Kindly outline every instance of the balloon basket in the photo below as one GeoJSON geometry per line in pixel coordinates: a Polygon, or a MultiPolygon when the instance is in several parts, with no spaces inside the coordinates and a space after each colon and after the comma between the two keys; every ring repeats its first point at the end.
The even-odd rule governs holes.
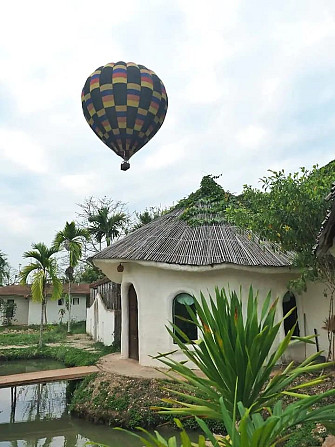
{"type": "Polygon", "coordinates": [[[121,170],[123,171],[127,171],[130,167],[130,163],[126,161],[124,161],[121,165],[121,170]]]}

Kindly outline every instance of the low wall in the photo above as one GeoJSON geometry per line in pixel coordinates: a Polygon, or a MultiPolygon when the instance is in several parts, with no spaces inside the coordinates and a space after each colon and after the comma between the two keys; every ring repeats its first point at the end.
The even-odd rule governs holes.
{"type": "Polygon", "coordinates": [[[99,293],[98,292],[93,303],[87,310],[86,327],[86,332],[92,336],[93,340],[101,342],[105,345],[108,346],[112,345],[114,340],[115,322],[115,315],[113,310],[108,310],[105,305],[99,293]]]}

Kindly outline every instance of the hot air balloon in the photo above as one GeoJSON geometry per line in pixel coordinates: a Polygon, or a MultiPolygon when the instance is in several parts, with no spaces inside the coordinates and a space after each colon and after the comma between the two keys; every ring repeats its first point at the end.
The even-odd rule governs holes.
{"type": "Polygon", "coordinates": [[[165,88],[159,77],[152,71],[143,66],[130,62],[126,63],[121,61],[116,63],[110,63],[96,69],[87,79],[82,92],[82,106],[84,115],[89,125],[99,138],[111,149],[124,160],[120,168],[125,171],[130,168],[129,159],[138,151],[154,136],[161,126],[165,118],[168,102],[165,88]]]}

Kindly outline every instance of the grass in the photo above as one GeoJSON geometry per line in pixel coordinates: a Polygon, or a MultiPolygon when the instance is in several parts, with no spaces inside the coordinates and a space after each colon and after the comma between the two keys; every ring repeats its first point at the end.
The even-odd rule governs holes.
{"type": "Polygon", "coordinates": [[[41,350],[34,346],[26,347],[28,348],[6,349],[0,350],[0,362],[13,360],[28,359],[54,359],[63,362],[65,366],[69,367],[76,366],[86,366],[94,364],[98,361],[101,356],[114,352],[117,350],[114,346],[106,347],[104,346],[100,349],[96,349],[96,352],[86,351],[85,350],[62,345],[63,346],[51,347],[43,347],[41,350]]]}
{"type": "MultiPolygon", "coordinates": [[[[0,346],[11,345],[15,345],[19,346],[26,345],[33,345],[38,343],[39,339],[39,325],[33,325],[31,326],[9,326],[0,328],[0,346]]],[[[49,325],[45,326],[43,334],[43,343],[59,343],[65,341],[67,336],[67,324],[58,324],[56,325],[49,325]]],[[[71,326],[71,334],[83,334],[86,330],[84,321],[82,322],[74,322],[71,326]]]]}

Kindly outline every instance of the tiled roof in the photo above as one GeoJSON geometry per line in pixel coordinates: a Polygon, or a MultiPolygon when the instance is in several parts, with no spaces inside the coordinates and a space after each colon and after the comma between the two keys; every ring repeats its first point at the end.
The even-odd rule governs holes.
{"type": "MultiPolygon", "coordinates": [[[[7,286],[0,287],[0,296],[22,296],[27,297],[31,296],[30,286],[16,285],[11,285],[7,286]]],[[[71,284],[71,294],[86,295],[90,294],[89,288],[89,284],[83,283],[78,284],[71,284]]],[[[64,284],[64,292],[67,292],[67,284],[64,284]]],[[[49,290],[48,293],[49,295],[49,290]]]]}
{"type": "Polygon", "coordinates": [[[179,218],[183,211],[182,209],[174,209],[174,210],[158,218],[130,234],[93,256],[92,260],[103,259],[116,259],[150,261],[173,264],[197,266],[215,265],[224,263],[248,266],[273,266],[280,267],[291,266],[293,255],[281,252],[271,243],[261,241],[249,232],[243,231],[237,227],[226,222],[197,226],[191,226],[179,218]]]}
{"type": "Polygon", "coordinates": [[[320,256],[326,253],[331,246],[332,246],[335,235],[335,183],[334,183],[331,190],[330,194],[325,198],[331,202],[330,207],[326,216],[322,224],[321,229],[317,238],[316,244],[314,250],[317,256],[320,256]]]}

